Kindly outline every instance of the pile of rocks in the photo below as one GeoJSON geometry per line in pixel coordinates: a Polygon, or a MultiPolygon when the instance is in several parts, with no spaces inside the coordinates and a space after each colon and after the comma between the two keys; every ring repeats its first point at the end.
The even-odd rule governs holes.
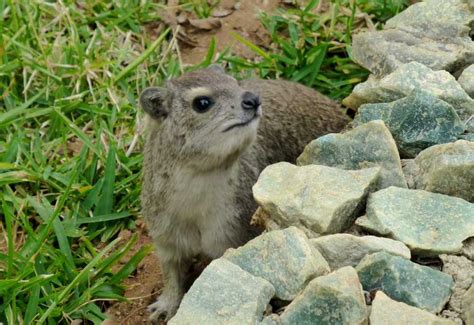
{"type": "Polygon", "coordinates": [[[297,166],[284,162],[269,166],[263,171],[253,189],[254,196],[260,207],[254,218],[268,229],[265,233],[237,249],[228,250],[223,257],[211,262],[185,296],[172,324],[368,324],[474,324],[474,117],[474,42],[469,38],[474,21],[474,7],[461,0],[429,0],[414,5],[388,22],[384,31],[364,33],[354,38],[353,52],[355,59],[373,73],[367,82],[358,85],[344,103],[358,111],[351,130],[341,134],[330,134],[312,141],[297,160],[297,166]]]}

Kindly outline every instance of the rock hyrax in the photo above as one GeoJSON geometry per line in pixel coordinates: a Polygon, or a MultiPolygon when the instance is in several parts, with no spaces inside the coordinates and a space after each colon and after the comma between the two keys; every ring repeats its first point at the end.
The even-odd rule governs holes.
{"type": "Polygon", "coordinates": [[[156,247],[164,282],[164,289],[157,301],[149,307],[152,320],[166,314],[167,320],[175,314],[185,290],[184,285],[192,259],[197,256],[220,257],[227,248],[240,246],[259,233],[249,225],[249,221],[256,208],[252,193],[252,187],[263,168],[268,165],[280,161],[294,162],[307,143],[324,134],[339,131],[350,121],[336,103],[312,89],[296,83],[280,80],[251,80],[239,81],[228,75],[218,65],[204,69],[188,73],[176,79],[168,81],[163,88],[149,87],[141,94],[140,103],[147,115],[147,134],[144,155],[144,181],[142,191],[143,214],[156,247]]]}

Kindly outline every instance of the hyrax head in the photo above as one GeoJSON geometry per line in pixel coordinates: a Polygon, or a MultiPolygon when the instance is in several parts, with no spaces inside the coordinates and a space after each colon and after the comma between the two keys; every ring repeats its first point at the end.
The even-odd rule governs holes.
{"type": "Polygon", "coordinates": [[[259,97],[255,94],[241,88],[237,80],[228,75],[218,66],[212,66],[208,68],[188,73],[176,79],[168,81],[165,86],[161,88],[153,87],[145,89],[140,97],[140,103],[145,112],[153,119],[158,121],[158,125],[173,142],[169,145],[178,146],[177,151],[196,168],[203,170],[214,169],[220,165],[226,166],[236,160],[240,155],[256,138],[258,122],[261,115],[261,105],[259,97]]]}

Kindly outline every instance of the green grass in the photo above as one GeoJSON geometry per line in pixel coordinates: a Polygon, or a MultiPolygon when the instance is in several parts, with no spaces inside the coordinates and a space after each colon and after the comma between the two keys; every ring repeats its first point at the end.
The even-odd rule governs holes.
{"type": "MultiPolygon", "coordinates": [[[[124,229],[134,229],[136,218],[139,214],[140,173],[142,160],[141,113],[137,108],[137,96],[144,88],[181,74],[181,67],[175,41],[168,29],[156,27],[163,9],[161,4],[151,0],[58,2],[0,1],[0,322],[9,324],[54,323],[83,319],[98,324],[105,318],[104,308],[109,300],[123,300],[122,280],[131,274],[143,257],[150,253],[151,247],[142,247],[125,266],[117,263],[133,247],[136,237],[124,242],[116,236],[124,229]]],[[[231,73],[241,77],[254,73],[266,78],[280,77],[300,81],[336,98],[346,96],[355,84],[366,78],[367,72],[350,61],[350,37],[353,31],[364,26],[358,18],[359,11],[369,12],[375,25],[382,23],[401,8],[401,1],[333,1],[329,13],[314,13],[318,1],[308,1],[305,7],[284,10],[275,15],[263,15],[262,20],[272,35],[273,49],[262,49],[239,37],[260,56],[257,60],[249,61],[223,52],[216,58],[215,43],[211,43],[208,55],[200,66],[205,66],[216,60],[229,63],[231,73]]],[[[189,1],[179,2],[200,17],[209,16],[216,3],[189,1]]]]}

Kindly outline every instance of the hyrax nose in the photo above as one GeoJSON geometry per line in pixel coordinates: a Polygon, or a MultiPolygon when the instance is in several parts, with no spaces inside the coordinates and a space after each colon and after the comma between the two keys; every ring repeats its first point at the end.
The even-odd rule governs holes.
{"type": "Polygon", "coordinates": [[[258,108],[261,104],[259,96],[256,95],[256,94],[249,92],[245,92],[243,95],[243,99],[241,104],[243,109],[246,110],[257,110],[258,108]]]}

